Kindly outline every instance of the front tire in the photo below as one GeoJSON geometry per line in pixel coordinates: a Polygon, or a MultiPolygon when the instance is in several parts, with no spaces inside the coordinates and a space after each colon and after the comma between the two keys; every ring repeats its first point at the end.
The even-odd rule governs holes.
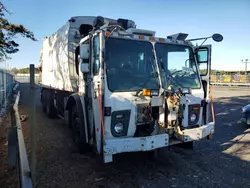
{"type": "Polygon", "coordinates": [[[90,149],[89,145],[85,142],[84,143],[85,137],[81,132],[83,127],[80,127],[84,125],[81,125],[81,122],[79,117],[79,113],[77,109],[76,105],[74,105],[71,110],[70,117],[70,123],[69,123],[72,133],[72,138],[75,145],[80,153],[82,154],[86,153],[90,149]]]}
{"type": "Polygon", "coordinates": [[[46,109],[46,91],[45,90],[41,92],[43,93],[41,95],[43,96],[41,96],[42,110],[45,114],[47,110],[46,109]]]}
{"type": "Polygon", "coordinates": [[[46,113],[47,112],[46,107],[46,101],[44,96],[45,92],[45,91],[41,94],[43,95],[42,98],[42,107],[43,113],[46,113]]]}

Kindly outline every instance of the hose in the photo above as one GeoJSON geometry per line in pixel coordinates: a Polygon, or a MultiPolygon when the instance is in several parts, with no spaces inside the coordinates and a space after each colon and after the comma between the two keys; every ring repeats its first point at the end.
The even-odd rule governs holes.
{"type": "Polygon", "coordinates": [[[210,92],[210,101],[212,116],[213,122],[215,122],[215,118],[214,109],[213,102],[212,93],[212,89],[211,85],[209,86],[210,92]]]}

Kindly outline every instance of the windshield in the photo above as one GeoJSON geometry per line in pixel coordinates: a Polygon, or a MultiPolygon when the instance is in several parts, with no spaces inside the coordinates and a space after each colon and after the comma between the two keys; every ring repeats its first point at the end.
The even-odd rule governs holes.
{"type": "Polygon", "coordinates": [[[194,58],[193,52],[191,48],[186,46],[160,43],[156,43],[155,46],[156,54],[158,59],[158,63],[160,68],[161,76],[163,84],[163,88],[165,88],[165,89],[170,85],[171,85],[176,88],[178,87],[185,88],[199,89],[201,86],[198,73],[196,64],[194,58]]]}
{"type": "Polygon", "coordinates": [[[153,51],[153,47],[150,42],[131,40],[115,38],[110,37],[106,41],[105,48],[106,56],[105,54],[106,65],[106,69],[108,86],[109,90],[113,92],[124,91],[136,91],[144,89],[142,88],[153,89],[158,89],[159,87],[158,78],[155,65],[153,51]]]}

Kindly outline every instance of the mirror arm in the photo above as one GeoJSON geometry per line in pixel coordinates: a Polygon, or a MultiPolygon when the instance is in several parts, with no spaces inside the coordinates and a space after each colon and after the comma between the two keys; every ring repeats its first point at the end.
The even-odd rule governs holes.
{"type": "MultiPolygon", "coordinates": [[[[199,47],[200,47],[206,42],[208,38],[206,38],[199,47]]],[[[198,49],[199,49],[199,48],[198,47],[198,49]]]]}
{"type": "Polygon", "coordinates": [[[190,42],[193,41],[206,39],[207,41],[208,38],[212,38],[212,36],[208,37],[198,38],[193,39],[185,40],[190,42]]]}
{"type": "Polygon", "coordinates": [[[199,47],[195,49],[195,53],[197,53],[200,48],[205,42],[208,38],[204,38],[206,39],[202,42],[202,44],[198,46],[199,47]]]}
{"type": "Polygon", "coordinates": [[[212,36],[208,37],[198,38],[185,40],[191,42],[192,41],[201,40],[205,39],[206,40],[210,38],[214,38],[212,39],[217,42],[221,42],[223,40],[223,36],[220,34],[213,34],[212,36]]]}

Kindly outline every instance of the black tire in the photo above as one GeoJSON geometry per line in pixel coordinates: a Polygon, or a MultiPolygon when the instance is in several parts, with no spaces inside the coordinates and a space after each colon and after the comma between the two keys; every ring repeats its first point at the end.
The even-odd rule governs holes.
{"type": "Polygon", "coordinates": [[[46,112],[46,91],[44,90],[41,95],[43,96],[41,96],[42,110],[45,114],[46,112]]]}
{"type": "Polygon", "coordinates": [[[71,110],[70,117],[70,123],[69,123],[71,131],[72,131],[72,138],[74,143],[77,148],[78,151],[82,154],[83,154],[89,151],[90,150],[90,146],[86,143],[84,142],[85,138],[84,138],[83,134],[81,134],[82,129],[79,116],[79,113],[77,109],[76,105],[74,105],[71,110]]]}
{"type": "Polygon", "coordinates": [[[57,112],[55,108],[53,103],[53,99],[52,95],[48,90],[46,93],[46,112],[48,117],[51,118],[51,119],[56,117],[57,116],[57,112]]]}

